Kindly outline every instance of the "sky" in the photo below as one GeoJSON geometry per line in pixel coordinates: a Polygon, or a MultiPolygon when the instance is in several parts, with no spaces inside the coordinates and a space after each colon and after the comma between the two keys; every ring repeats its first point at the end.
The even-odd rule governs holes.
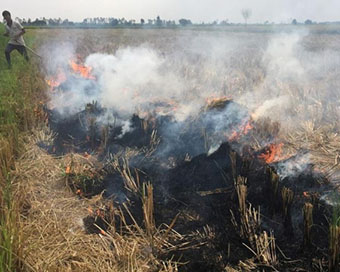
{"type": "Polygon", "coordinates": [[[68,19],[76,22],[81,21],[85,18],[98,17],[110,17],[140,20],[141,18],[148,19],[154,19],[158,16],[166,20],[177,20],[182,18],[189,19],[196,23],[203,22],[212,22],[216,20],[220,21],[228,19],[232,23],[244,22],[241,14],[241,10],[246,8],[251,9],[252,13],[248,21],[250,23],[262,23],[266,21],[278,23],[290,23],[294,18],[303,23],[307,19],[314,21],[340,21],[340,0],[29,0],[1,0],[1,9],[10,11],[13,17],[37,19],[42,17],[51,18],[57,18],[68,19]]]}

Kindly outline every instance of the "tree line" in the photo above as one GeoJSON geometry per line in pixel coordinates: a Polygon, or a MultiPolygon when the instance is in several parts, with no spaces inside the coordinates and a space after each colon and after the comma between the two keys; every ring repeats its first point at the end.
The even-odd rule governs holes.
{"type": "MultiPolygon", "coordinates": [[[[130,26],[163,27],[184,26],[193,25],[192,20],[183,18],[177,21],[173,20],[163,20],[158,16],[154,19],[144,19],[142,18],[139,20],[132,19],[128,20],[124,18],[118,18],[110,17],[106,18],[102,17],[86,18],[81,22],[75,22],[68,19],[54,18],[45,18],[45,17],[38,19],[37,17],[35,20],[15,17],[16,21],[20,22],[24,26],[56,27],[60,26],[73,27],[103,27],[130,26]]],[[[240,25],[237,23],[231,23],[227,19],[221,21],[217,20],[208,23],[202,22],[195,25],[207,25],[205,26],[213,25],[240,25]]],[[[246,25],[247,25],[249,17],[252,15],[252,11],[249,9],[242,9],[241,13],[246,25]]],[[[308,19],[303,22],[298,22],[295,18],[291,22],[292,25],[307,24],[305,25],[316,24],[318,23],[313,21],[308,19]]],[[[268,22],[270,21],[266,21],[262,24],[275,24],[268,22]]]]}
{"type": "Polygon", "coordinates": [[[86,18],[81,22],[75,22],[68,19],[54,18],[42,18],[33,20],[29,18],[28,19],[22,18],[14,18],[24,26],[52,26],[50,27],[59,26],[120,26],[148,26],[169,27],[178,25],[183,26],[192,25],[191,20],[182,18],[177,22],[174,20],[162,20],[158,15],[156,19],[145,19],[141,18],[139,21],[132,19],[128,20],[124,18],[117,18],[111,17],[107,18],[101,17],[90,18],[86,18]]]}

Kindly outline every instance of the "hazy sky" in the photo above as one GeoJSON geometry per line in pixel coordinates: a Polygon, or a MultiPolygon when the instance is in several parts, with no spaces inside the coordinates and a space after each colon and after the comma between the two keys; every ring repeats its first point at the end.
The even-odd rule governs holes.
{"type": "Polygon", "coordinates": [[[185,18],[190,19],[194,22],[221,20],[229,19],[230,22],[242,22],[241,9],[245,8],[249,8],[253,11],[249,21],[251,23],[268,21],[281,22],[290,22],[294,17],[299,21],[303,21],[307,19],[318,21],[340,21],[340,0],[1,0],[1,8],[9,10],[14,17],[27,18],[33,19],[42,17],[51,18],[66,18],[76,21],[82,21],[83,18],[92,17],[111,17],[141,20],[139,18],[152,19],[158,15],[163,19],[172,19],[177,20],[181,18],[185,18]]]}

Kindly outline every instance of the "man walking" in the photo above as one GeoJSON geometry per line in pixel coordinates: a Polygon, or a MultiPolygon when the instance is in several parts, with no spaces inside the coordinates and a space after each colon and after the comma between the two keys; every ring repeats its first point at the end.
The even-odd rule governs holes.
{"type": "Polygon", "coordinates": [[[17,50],[28,62],[29,59],[27,53],[26,47],[25,46],[25,42],[23,38],[23,34],[25,33],[25,30],[19,22],[16,22],[11,19],[11,15],[9,11],[5,10],[2,14],[4,19],[6,22],[6,31],[3,36],[9,36],[10,38],[5,50],[5,54],[9,69],[12,67],[10,54],[13,50],[17,50]]]}

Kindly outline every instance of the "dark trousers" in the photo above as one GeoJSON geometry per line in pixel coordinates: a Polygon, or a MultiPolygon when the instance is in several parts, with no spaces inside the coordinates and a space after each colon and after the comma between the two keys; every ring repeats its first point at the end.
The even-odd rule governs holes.
{"type": "Polygon", "coordinates": [[[7,44],[5,51],[5,54],[8,65],[11,66],[11,59],[10,54],[13,50],[17,50],[27,61],[29,60],[25,46],[12,44],[7,44]]]}

